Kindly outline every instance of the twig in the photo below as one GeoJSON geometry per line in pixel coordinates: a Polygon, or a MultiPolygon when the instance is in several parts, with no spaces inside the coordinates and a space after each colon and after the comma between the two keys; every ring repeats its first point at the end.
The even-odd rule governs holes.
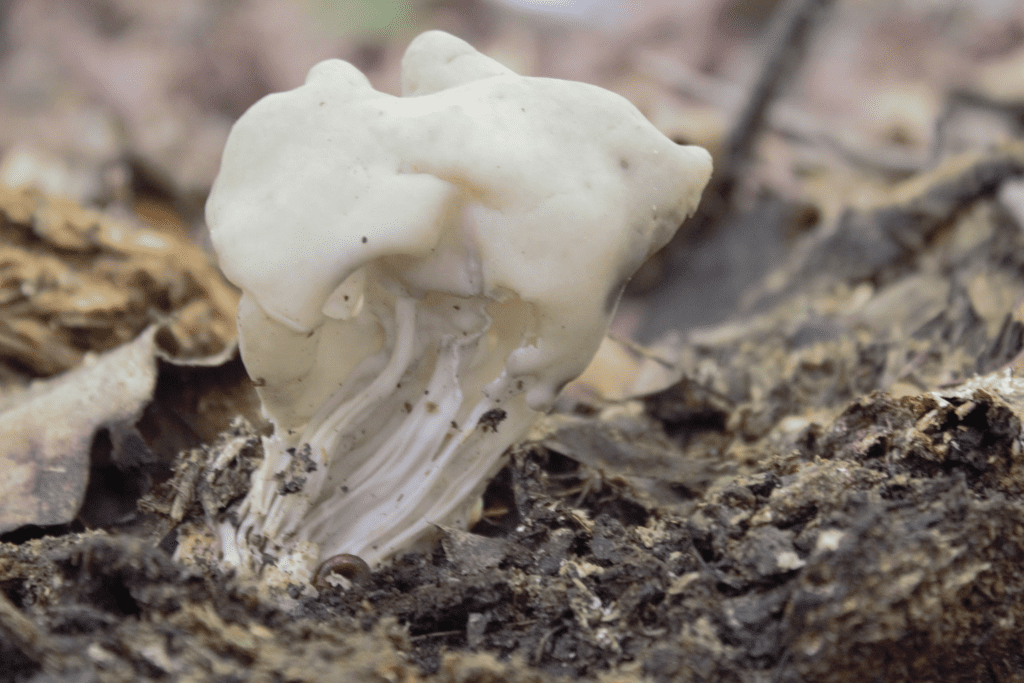
{"type": "Polygon", "coordinates": [[[410,641],[417,641],[430,638],[440,638],[454,636],[465,636],[465,629],[461,630],[455,630],[431,632],[410,636],[410,641]]]}
{"type": "Polygon", "coordinates": [[[626,337],[613,333],[608,333],[609,338],[641,357],[655,362],[667,369],[674,370],[678,367],[678,363],[661,357],[648,348],[626,337]]]}
{"type": "MultiPolygon", "coordinates": [[[[850,165],[897,180],[901,180],[927,169],[930,165],[928,154],[909,152],[895,146],[873,147],[865,141],[835,134],[834,127],[791,104],[777,102],[764,115],[764,126],[792,140],[829,149],[850,165]]],[[[708,104],[729,113],[739,109],[743,95],[741,87],[735,83],[697,72],[658,55],[641,53],[635,59],[635,69],[687,98],[708,104]]]]}
{"type": "Polygon", "coordinates": [[[953,88],[946,96],[943,107],[935,122],[930,162],[930,166],[936,166],[947,151],[949,146],[950,129],[959,113],[972,109],[991,112],[1004,118],[1019,131],[1024,119],[1024,103],[1017,101],[1005,101],[994,98],[982,93],[963,88],[953,88]]]}
{"type": "Polygon", "coordinates": [[[993,195],[1005,181],[1024,176],[1024,142],[1015,141],[983,153],[968,153],[949,159],[937,168],[902,185],[888,202],[869,208],[848,210],[839,219],[837,225],[809,248],[802,258],[801,275],[793,281],[804,281],[815,273],[823,273],[853,281],[880,277],[882,272],[921,250],[939,230],[980,199],[993,195]]]}
{"type": "Polygon", "coordinates": [[[791,79],[804,55],[811,31],[816,22],[818,12],[831,4],[834,0],[788,0],[777,12],[769,32],[767,56],[762,70],[754,84],[732,127],[725,146],[725,152],[704,195],[696,215],[687,223],[689,236],[700,236],[708,233],[711,227],[731,212],[738,179],[750,159],[754,145],[765,125],[766,113],[786,82],[791,79]]]}

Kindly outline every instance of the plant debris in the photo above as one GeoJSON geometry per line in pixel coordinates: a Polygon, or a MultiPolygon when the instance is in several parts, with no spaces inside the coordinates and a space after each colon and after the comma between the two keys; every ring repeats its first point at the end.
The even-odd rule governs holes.
{"type": "Polygon", "coordinates": [[[92,362],[52,380],[35,384],[31,390],[8,398],[12,406],[0,409],[0,433],[5,434],[0,446],[0,467],[7,475],[0,485],[0,534],[27,524],[44,526],[68,523],[76,517],[83,500],[88,479],[90,452],[95,434],[101,427],[109,430],[115,441],[114,448],[126,448],[129,440],[141,440],[133,426],[152,397],[157,375],[153,326],[136,340],[104,354],[92,362]]]}
{"type": "Polygon", "coordinates": [[[147,228],[26,188],[14,190],[0,186],[0,229],[5,237],[0,246],[0,356],[6,378],[53,376],[78,365],[86,353],[107,351],[134,339],[151,324],[162,324],[156,341],[166,357],[182,361],[219,363],[233,352],[236,336],[234,317],[238,297],[212,264],[211,258],[197,246],[169,232],[147,228]]]}
{"type": "MultiPolygon", "coordinates": [[[[1024,571],[1022,412],[1024,385],[1011,371],[1024,346],[1024,324],[1014,291],[1024,290],[1023,233],[992,193],[975,193],[970,203],[955,202],[907,258],[810,278],[799,256],[755,314],[690,333],[678,363],[684,379],[654,395],[544,420],[484,495],[482,518],[471,532],[439,528],[441,542],[426,552],[405,555],[355,582],[341,575],[324,578],[315,596],[296,584],[289,599],[268,604],[253,585],[220,573],[211,519],[236,506],[262,453],[257,432],[240,422],[215,445],[192,451],[178,462],[176,476],[146,500],[153,523],[141,539],[90,533],[0,546],[0,585],[13,608],[2,609],[2,640],[21,681],[42,670],[105,680],[207,680],[226,675],[255,680],[312,680],[358,673],[440,681],[545,681],[567,676],[591,680],[780,680],[921,679],[970,680],[1017,675],[1024,571]]],[[[916,198],[947,188],[949,174],[940,174],[916,198]]]]}

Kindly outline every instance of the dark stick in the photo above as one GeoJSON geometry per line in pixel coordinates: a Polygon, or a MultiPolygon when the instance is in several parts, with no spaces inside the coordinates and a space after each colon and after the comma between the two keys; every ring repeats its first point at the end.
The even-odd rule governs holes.
{"type": "Polygon", "coordinates": [[[805,55],[808,42],[819,13],[835,0],[787,0],[777,11],[769,29],[768,52],[762,69],[728,136],[724,158],[720,160],[696,214],[688,221],[685,238],[705,236],[716,223],[732,212],[735,192],[740,175],[745,169],[752,155],[754,146],[766,123],[766,113],[785,85],[792,78],[805,55]]]}

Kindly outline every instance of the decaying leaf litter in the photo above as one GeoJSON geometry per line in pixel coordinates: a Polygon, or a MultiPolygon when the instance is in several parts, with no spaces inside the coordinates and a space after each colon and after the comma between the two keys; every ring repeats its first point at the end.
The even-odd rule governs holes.
{"type": "MultiPolygon", "coordinates": [[[[13,681],[47,674],[59,680],[237,679],[254,680],[550,680],[566,674],[583,679],[720,680],[919,679],[1014,680],[1024,669],[1019,653],[1021,566],[1020,380],[1015,377],[1022,347],[1020,185],[1024,156],[1018,143],[972,147],[948,141],[974,138],[969,107],[1019,137],[1021,101],[983,90],[945,118],[933,170],[833,207],[828,177],[808,179],[802,201],[822,217],[792,248],[781,268],[746,294],[739,311],[720,324],[692,330],[648,352],[640,364],[676,381],[660,391],[613,404],[591,396],[546,419],[492,483],[473,534],[444,528],[432,554],[407,556],[351,586],[332,578],[317,598],[272,607],[250,587],[219,574],[214,558],[196,555],[186,568],[172,564],[167,551],[204,533],[204,516],[238,501],[258,450],[252,407],[238,373],[218,368],[174,370],[161,359],[155,400],[145,412],[167,431],[219,404],[219,441],[209,424],[192,430],[172,478],[155,487],[130,525],[79,532],[82,518],[50,535],[20,531],[0,547],[0,654],[13,681]],[[248,413],[251,422],[226,423],[237,413],[248,413]]],[[[177,304],[110,316],[119,325],[138,320],[125,342],[151,324],[184,319],[177,304]]],[[[63,264],[68,251],[5,209],[4,235],[12,227],[63,264]]],[[[198,323],[195,334],[224,343],[201,348],[213,356],[232,344],[216,326],[198,323]]],[[[154,454],[178,451],[142,427],[130,423],[154,454]]],[[[44,374],[5,360],[11,379],[44,374]]],[[[799,218],[807,209],[792,205],[780,214],[799,218]]],[[[138,480],[158,482],[163,474],[152,470],[138,480]]],[[[715,254],[714,235],[697,247],[715,254]]],[[[106,350],[90,341],[76,352],[106,350]]]]}

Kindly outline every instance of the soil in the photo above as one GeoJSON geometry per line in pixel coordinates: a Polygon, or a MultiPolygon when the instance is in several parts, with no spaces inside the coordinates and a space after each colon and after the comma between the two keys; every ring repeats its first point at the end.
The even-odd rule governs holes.
{"type": "Polygon", "coordinates": [[[471,530],[441,529],[431,550],[402,556],[368,575],[327,581],[313,598],[296,588],[288,604],[268,604],[253,585],[223,573],[212,558],[194,557],[183,567],[169,556],[212,509],[227,510],[244,492],[246,474],[260,456],[258,429],[237,420],[217,444],[184,451],[173,477],[143,500],[144,513],[133,526],[90,531],[19,530],[0,545],[0,681],[493,681],[620,680],[681,681],[1024,680],[1024,529],[1023,381],[1015,376],[1024,338],[1019,296],[1024,289],[1024,235],[996,191],[1024,170],[1022,149],[1010,145],[985,156],[958,158],[873,208],[847,212],[798,243],[789,262],[748,297],[745,309],[721,324],[691,331],[677,362],[683,379],[657,393],[621,403],[587,403],[546,419],[532,441],[517,446],[485,494],[483,519],[471,530]],[[202,475],[211,459],[230,446],[234,463],[215,480],[202,475]]]}

